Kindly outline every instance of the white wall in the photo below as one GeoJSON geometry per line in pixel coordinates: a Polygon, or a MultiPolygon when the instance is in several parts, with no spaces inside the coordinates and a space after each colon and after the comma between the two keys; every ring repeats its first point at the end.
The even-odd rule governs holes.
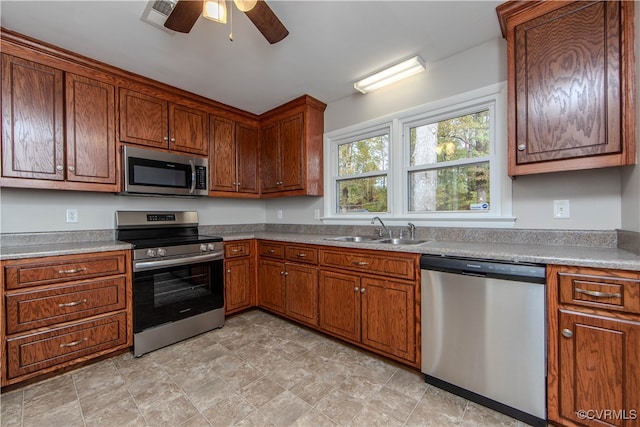
{"type": "MultiPolygon", "coordinates": [[[[640,231],[640,171],[638,167],[624,167],[545,174],[519,177],[512,182],[513,214],[517,219],[513,227],[535,229],[576,229],[611,230],[623,227],[627,229],[640,231]],[[552,218],[553,200],[570,200],[571,219],[556,219],[552,218]]],[[[325,114],[325,133],[413,107],[506,80],[506,42],[502,39],[496,39],[427,66],[427,71],[398,84],[365,95],[357,94],[328,104],[325,114]]],[[[319,206],[320,200],[313,203],[292,199],[285,202],[273,200],[266,203],[266,218],[268,223],[277,223],[276,210],[282,209],[285,222],[313,223],[313,210],[319,206]],[[288,210],[295,214],[295,219],[289,220],[288,210]]],[[[636,15],[636,28],[640,28],[640,20],[636,15]]],[[[636,54],[636,64],[640,59],[640,55],[636,54]]]]}
{"type": "MultiPolygon", "coordinates": [[[[640,232],[640,167],[625,167],[622,176],[622,211],[621,228],[632,231],[640,232]]],[[[636,140],[640,149],[640,147],[640,64],[640,45],[636,42],[635,48],[636,64],[636,113],[637,135],[636,140]]],[[[640,4],[637,3],[635,10],[635,27],[637,32],[640,31],[640,4]]],[[[638,158],[640,162],[640,150],[638,148],[638,158]]]]}
{"type": "Polygon", "coordinates": [[[261,200],[246,200],[211,198],[196,199],[182,198],[119,196],[111,194],[77,192],[46,190],[31,190],[3,188],[0,193],[0,231],[4,233],[81,230],[102,230],[115,228],[115,210],[198,210],[201,225],[251,224],[265,222],[265,203],[261,200]],[[66,208],[78,208],[79,223],[74,224],[66,224],[66,208]]]}

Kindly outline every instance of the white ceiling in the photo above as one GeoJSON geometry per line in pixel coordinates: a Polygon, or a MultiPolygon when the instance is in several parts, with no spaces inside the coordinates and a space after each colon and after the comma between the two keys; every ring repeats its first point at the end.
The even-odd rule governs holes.
{"type": "Polygon", "coordinates": [[[228,40],[229,26],[199,18],[189,34],[169,33],[142,21],[140,17],[146,5],[146,1],[15,1],[1,0],[0,5],[1,26],[127,70],[250,112],[259,114],[305,93],[329,103],[357,93],[353,88],[354,81],[382,68],[418,54],[428,64],[501,36],[495,8],[502,1],[291,1],[271,0],[267,2],[289,31],[289,36],[275,45],[269,45],[245,15],[235,9],[233,15],[233,42],[228,40]]]}

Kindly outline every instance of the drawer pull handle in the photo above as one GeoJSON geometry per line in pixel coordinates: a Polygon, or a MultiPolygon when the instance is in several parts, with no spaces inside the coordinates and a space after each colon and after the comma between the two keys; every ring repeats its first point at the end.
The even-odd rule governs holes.
{"type": "Polygon", "coordinates": [[[575,288],[575,292],[599,298],[620,298],[623,296],[619,293],[611,293],[595,291],[585,290],[579,288],[575,288]]]}
{"type": "Polygon", "coordinates": [[[71,307],[82,304],[87,302],[87,299],[82,299],[82,300],[65,303],[61,303],[57,305],[60,307],[71,307]]]}
{"type": "Polygon", "coordinates": [[[297,253],[296,256],[302,258],[306,257],[307,255],[303,253],[297,253]]]}
{"type": "Polygon", "coordinates": [[[368,262],[364,261],[353,261],[352,264],[356,266],[368,266],[369,264],[368,262]]]}
{"type": "Polygon", "coordinates": [[[242,250],[240,249],[232,249],[231,253],[232,252],[235,253],[242,252],[242,250]]]}
{"type": "Polygon", "coordinates": [[[60,344],[60,346],[61,348],[66,347],[72,347],[80,344],[88,340],[88,338],[84,338],[80,340],[74,341],[73,342],[60,344]]]}
{"type": "Polygon", "coordinates": [[[71,269],[67,270],[60,270],[59,269],[58,274],[73,274],[85,271],[88,269],[84,267],[80,267],[80,268],[71,269]]]}
{"type": "Polygon", "coordinates": [[[274,252],[275,254],[275,250],[273,249],[269,249],[268,252],[269,253],[273,254],[274,252]]]}

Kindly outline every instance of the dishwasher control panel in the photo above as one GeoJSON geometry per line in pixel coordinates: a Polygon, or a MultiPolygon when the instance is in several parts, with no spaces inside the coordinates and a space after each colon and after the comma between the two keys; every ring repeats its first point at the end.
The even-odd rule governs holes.
{"type": "Polygon", "coordinates": [[[423,255],[420,260],[421,270],[432,270],[459,274],[502,279],[516,279],[522,281],[536,283],[545,283],[545,274],[546,270],[544,265],[527,263],[512,263],[500,261],[430,255],[423,255]]]}

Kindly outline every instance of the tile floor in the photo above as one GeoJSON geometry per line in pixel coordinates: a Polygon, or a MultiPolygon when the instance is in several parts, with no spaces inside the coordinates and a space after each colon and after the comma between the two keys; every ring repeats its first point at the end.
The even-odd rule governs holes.
{"type": "Polygon", "coordinates": [[[426,384],[420,374],[389,361],[258,310],[254,310],[228,318],[225,327],[156,351],[137,359],[125,354],[84,367],[45,381],[2,394],[0,426],[18,426],[68,427],[77,426],[329,426],[524,426],[523,423],[426,384]]]}

